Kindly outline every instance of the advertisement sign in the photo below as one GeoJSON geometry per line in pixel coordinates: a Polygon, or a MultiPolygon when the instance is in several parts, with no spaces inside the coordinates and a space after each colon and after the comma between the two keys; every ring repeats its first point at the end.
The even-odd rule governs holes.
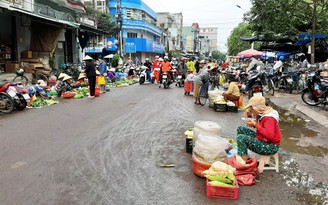
{"type": "Polygon", "coordinates": [[[109,51],[116,51],[117,47],[116,49],[115,38],[113,37],[109,38],[106,38],[106,50],[109,51]]]}

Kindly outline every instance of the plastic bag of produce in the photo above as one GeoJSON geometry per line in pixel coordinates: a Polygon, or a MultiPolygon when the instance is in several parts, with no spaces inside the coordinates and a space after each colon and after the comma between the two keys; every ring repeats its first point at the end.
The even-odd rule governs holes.
{"type": "Polygon", "coordinates": [[[199,134],[203,134],[209,136],[219,137],[223,134],[221,126],[216,123],[217,122],[209,121],[196,121],[194,125],[194,132],[193,145],[195,145],[195,143],[197,140],[199,134]]]}
{"type": "Polygon", "coordinates": [[[200,134],[195,144],[195,146],[193,150],[194,155],[201,159],[203,161],[208,163],[212,163],[216,161],[224,161],[226,156],[226,151],[225,151],[229,146],[229,142],[225,139],[221,137],[216,137],[200,134]]]}

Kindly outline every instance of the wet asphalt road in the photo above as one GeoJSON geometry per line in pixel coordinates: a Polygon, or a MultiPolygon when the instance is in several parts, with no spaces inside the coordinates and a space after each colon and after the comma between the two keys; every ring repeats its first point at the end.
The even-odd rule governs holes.
{"type": "MultiPolygon", "coordinates": [[[[1,204],[106,204],[114,205],[147,204],[180,204],[185,205],[196,204],[306,204],[298,199],[300,195],[304,196],[305,191],[296,186],[287,186],[286,180],[283,174],[272,172],[265,172],[261,177],[261,181],[254,186],[248,187],[240,187],[238,201],[207,198],[205,180],[193,174],[192,167],[191,155],[185,152],[185,138],[183,134],[188,127],[193,127],[195,121],[202,120],[216,121],[223,128],[224,136],[235,138],[237,126],[242,125],[241,117],[242,113],[221,113],[215,112],[207,106],[202,107],[193,104],[193,97],[183,95],[183,89],[172,86],[167,91],[154,85],[145,85],[141,86],[135,85],[122,88],[116,88],[98,98],[92,99],[66,99],[55,105],[41,109],[28,109],[22,112],[15,112],[9,115],[0,115],[0,122],[1,131],[0,138],[0,194],[1,204]],[[159,164],[175,164],[175,168],[161,168],[159,164]]],[[[281,164],[292,158],[292,154],[287,150],[282,150],[281,157],[281,164]]]]}

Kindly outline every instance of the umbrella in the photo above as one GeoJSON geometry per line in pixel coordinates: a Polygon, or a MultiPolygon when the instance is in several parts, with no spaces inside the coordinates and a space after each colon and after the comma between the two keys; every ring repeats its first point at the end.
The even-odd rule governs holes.
{"type": "Polygon", "coordinates": [[[110,55],[107,55],[103,58],[111,58],[109,59],[113,58],[114,55],[112,54],[108,54],[110,55]]]}
{"type": "Polygon", "coordinates": [[[236,55],[240,57],[243,56],[244,58],[259,57],[263,55],[263,53],[261,52],[253,49],[250,49],[242,51],[236,55]]]}

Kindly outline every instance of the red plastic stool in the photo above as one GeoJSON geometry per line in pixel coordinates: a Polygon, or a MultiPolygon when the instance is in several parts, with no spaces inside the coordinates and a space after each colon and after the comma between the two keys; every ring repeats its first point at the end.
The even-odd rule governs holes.
{"type": "Polygon", "coordinates": [[[240,106],[239,101],[240,100],[236,101],[232,101],[235,105],[239,107],[240,106]]]}

